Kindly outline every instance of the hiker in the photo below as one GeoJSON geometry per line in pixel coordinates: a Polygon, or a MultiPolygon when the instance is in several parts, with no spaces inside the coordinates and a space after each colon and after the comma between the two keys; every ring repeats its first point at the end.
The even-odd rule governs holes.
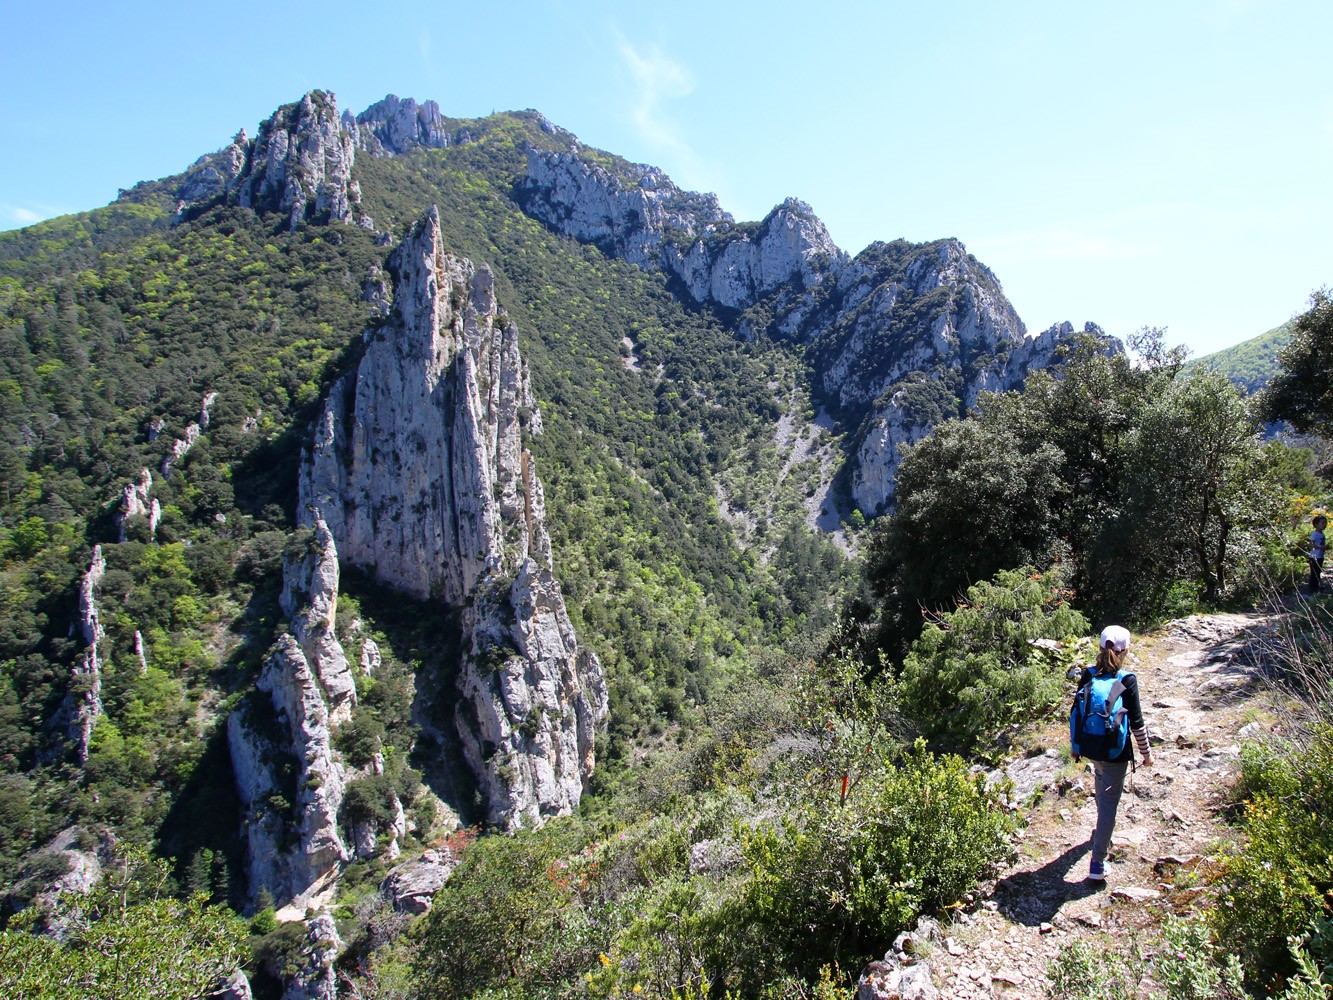
{"type": "Polygon", "coordinates": [[[1325,529],[1327,525],[1327,517],[1321,512],[1317,512],[1312,519],[1313,530],[1310,536],[1310,548],[1306,555],[1310,564],[1309,589],[1311,593],[1319,592],[1321,588],[1321,579],[1325,550],[1325,529]]]}
{"type": "Polygon", "coordinates": [[[1105,881],[1105,861],[1111,841],[1127,769],[1133,764],[1136,744],[1146,768],[1154,764],[1135,674],[1123,671],[1131,636],[1127,629],[1113,624],[1101,632],[1095,666],[1081,670],[1071,716],[1071,750],[1076,763],[1086,756],[1092,762],[1097,818],[1091,841],[1091,854],[1088,881],[1105,881]]]}

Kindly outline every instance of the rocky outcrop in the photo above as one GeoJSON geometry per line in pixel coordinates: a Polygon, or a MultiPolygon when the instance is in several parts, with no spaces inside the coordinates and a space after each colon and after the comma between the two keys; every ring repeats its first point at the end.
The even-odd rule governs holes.
{"type": "Polygon", "coordinates": [[[137,629],[134,634],[134,651],[139,673],[141,676],[147,673],[148,665],[145,646],[141,632],[137,629]]]}
{"type": "Polygon", "coordinates": [[[933,982],[931,964],[926,957],[943,945],[945,938],[937,922],[927,917],[921,917],[918,922],[916,930],[899,934],[892,947],[882,960],[871,962],[859,977],[856,1000],[937,1000],[941,995],[933,982]]]}
{"type": "Polygon", "coordinates": [[[372,222],[360,212],[360,188],[352,175],[356,145],[354,135],[344,130],[334,94],[313,89],[296,103],[285,105],[261,125],[253,141],[242,129],[226,148],[200,158],[186,171],[176,189],[179,217],[188,207],[218,200],[267,213],[277,213],[286,217],[291,231],[306,223],[341,222],[371,228],[372,222]]]}
{"type": "Polygon", "coordinates": [[[501,577],[482,589],[467,609],[463,622],[471,643],[460,683],[464,697],[459,713],[459,729],[465,751],[487,797],[489,821],[510,828],[573,812],[595,764],[594,735],[607,709],[607,690],[596,656],[579,647],[550,565],[526,558],[512,583],[501,577]]]}
{"type": "MultiPolygon", "coordinates": [[[[869,246],[826,287],[807,325],[811,354],[824,395],[834,402],[846,422],[860,427],[853,440],[852,498],[867,515],[879,514],[890,506],[902,448],[923,438],[939,420],[965,415],[983,392],[1021,388],[1029,371],[1053,364],[1057,350],[1076,335],[1068,323],[1031,338],[991,272],[970,255],[956,239],[921,245],[900,242],[869,246]]],[[[1100,331],[1090,325],[1085,331],[1100,337],[1100,331]]]]}
{"type": "Polygon", "coordinates": [[[522,429],[538,430],[529,379],[518,348],[518,331],[496,302],[492,274],[442,250],[438,214],[432,211],[392,255],[389,265],[395,276],[394,313],[372,333],[359,366],[333,386],[303,464],[298,517],[326,522],[342,558],[366,570],[382,583],[422,600],[438,600],[464,608],[465,650],[457,724],[464,747],[481,784],[489,821],[508,827],[572,810],[592,769],[594,730],[606,713],[606,688],[595,656],[578,648],[552,568],[542,489],[522,440],[522,429]]]}
{"type": "Polygon", "coordinates": [[[373,315],[383,317],[388,316],[392,308],[392,289],[387,277],[378,265],[374,265],[371,270],[363,287],[362,299],[371,306],[373,315]]]}
{"type": "Polygon", "coordinates": [[[338,553],[332,534],[324,522],[316,521],[303,555],[288,560],[280,603],[290,619],[290,632],[314,672],[327,707],[330,724],[336,726],[349,719],[356,700],[355,684],[343,649],[334,633],[334,627],[339,581],[338,553]]]}
{"type": "Polygon", "coordinates": [[[217,152],[200,157],[185,173],[176,191],[176,196],[181,206],[206,202],[230,196],[238,181],[244,174],[252,143],[243,128],[232,140],[230,144],[217,152]]]}
{"type": "Polygon", "coordinates": [[[292,231],[307,221],[356,222],[361,194],[352,176],[354,149],[351,137],[342,129],[334,94],[315,90],[306,94],[299,102],[281,108],[261,126],[252,147],[244,174],[234,182],[228,199],[241,206],[286,215],[292,231]]]}
{"type": "Polygon", "coordinates": [[[243,971],[238,969],[220,983],[213,992],[207,995],[207,1000],[254,1000],[249,980],[243,971]]]}
{"type": "Polygon", "coordinates": [[[114,515],[114,521],[117,529],[118,541],[123,542],[127,540],[127,525],[131,518],[146,517],[149,539],[154,539],[162,512],[160,502],[151,496],[152,484],[152,474],[146,467],[140,473],[136,481],[128,484],[123,488],[120,503],[114,515]]]}
{"type": "Polygon", "coordinates": [[[217,392],[209,392],[202,399],[198,419],[187,426],[183,437],[174,440],[170,449],[161,464],[160,469],[164,477],[169,477],[176,466],[191,450],[211,421],[210,409],[217,397],[217,392]]]}
{"type": "MultiPolygon", "coordinates": [[[[847,256],[835,245],[823,224],[805,203],[790,198],[776,208],[756,227],[721,227],[693,242],[684,252],[669,243],[664,250],[665,269],[681,279],[696,302],[714,304],[740,312],[778,291],[784,294],[777,306],[791,330],[797,328],[801,311],[791,309],[787,303],[818,286],[830,272],[844,264],[847,256]]],[[[807,310],[814,300],[805,300],[807,310]]]]}
{"type": "Polygon", "coordinates": [[[252,700],[228,718],[228,740],[239,796],[244,810],[251,899],[265,888],[277,902],[304,901],[324,886],[350,856],[339,827],[339,814],[350,773],[331,747],[334,727],[349,718],[356,694],[346,657],[333,632],[338,580],[338,553],[328,528],[318,522],[311,533],[305,551],[287,558],[282,603],[292,622],[289,631],[280,637],[266,660],[252,700]]]}
{"type": "Polygon", "coordinates": [[[577,144],[574,152],[552,152],[530,148],[527,155],[527,175],[516,188],[516,197],[525,211],[563,235],[600,247],[605,252],[650,270],[661,270],[667,235],[687,247],[698,238],[720,226],[732,226],[732,217],[722,210],[714,195],[700,195],[682,191],[658,168],[626,164],[621,175],[578,155],[577,144]]]}
{"type": "Polygon", "coordinates": [[[525,211],[558,232],[678,281],[695,301],[740,313],[736,331],[745,338],[765,331],[808,343],[816,378],[831,408],[850,430],[852,499],[866,514],[876,515],[890,507],[901,448],[922,439],[939,420],[964,414],[983,392],[1019,388],[1029,371],[1052,364],[1058,349],[1075,335],[1068,323],[1031,338],[992,273],[957,242],[873,244],[850,262],[808,206],[790,198],[757,224],[736,225],[711,196],[684,193],[657,169],[623,163],[594,161],[575,142],[568,153],[529,149],[527,176],[517,185],[516,196],[525,211]]]}
{"type": "Polygon", "coordinates": [[[355,147],[373,156],[404,154],[420,148],[440,149],[470,141],[472,134],[464,127],[459,127],[441,114],[438,104],[431,99],[419,105],[413,98],[401,99],[394,95],[389,95],[354,117],[348,112],[344,112],[342,122],[355,147]]]}
{"type": "Polygon", "coordinates": [[[571,153],[529,149],[527,177],[517,186],[516,196],[526,212],[566,236],[597,245],[609,254],[679,279],[695,301],[742,312],[770,294],[785,293],[778,309],[788,319],[797,310],[792,303],[847,260],[808,205],[790,198],[757,225],[737,226],[713,196],[682,192],[662,171],[646,166],[623,164],[619,174],[578,155],[577,147],[571,153]]]}
{"type": "Polygon", "coordinates": [[[390,903],[395,910],[412,914],[424,913],[430,909],[434,896],[443,886],[459,863],[459,858],[447,849],[431,849],[426,851],[417,859],[392,869],[382,882],[380,888],[381,893],[390,903]]]}
{"type": "Polygon", "coordinates": [[[337,977],[334,962],[344,946],[332,915],[322,911],[307,921],[305,938],[297,952],[288,962],[294,966],[293,974],[286,980],[282,1000],[337,1000],[337,977]]]}
{"type": "Polygon", "coordinates": [[[67,691],[56,719],[56,727],[81,764],[87,761],[91,736],[96,720],[103,712],[101,697],[102,675],[99,647],[105,636],[96,602],[96,589],[106,571],[106,562],[100,545],[94,547],[90,565],[80,581],[78,630],[86,646],[71,668],[67,691]]]}

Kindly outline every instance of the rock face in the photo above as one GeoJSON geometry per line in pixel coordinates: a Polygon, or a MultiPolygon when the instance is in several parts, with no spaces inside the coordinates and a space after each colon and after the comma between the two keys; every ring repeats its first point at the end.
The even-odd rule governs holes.
{"type": "Polygon", "coordinates": [[[252,142],[242,128],[228,146],[217,152],[200,157],[186,172],[176,192],[176,196],[183,205],[204,202],[230,195],[239,179],[244,173],[252,142]]]}
{"type": "Polygon", "coordinates": [[[339,936],[334,918],[326,912],[320,912],[306,923],[306,935],[299,950],[292,960],[296,966],[294,974],[284,984],[283,1000],[337,1000],[337,976],[334,963],[344,944],[339,936]]]}
{"type": "MultiPolygon", "coordinates": [[[[853,502],[869,515],[890,508],[900,448],[921,439],[939,419],[964,413],[982,391],[1018,388],[1032,369],[1049,365],[1074,330],[1066,323],[1030,338],[992,273],[956,242],[873,244],[853,259],[837,247],[809,206],[789,198],[758,223],[737,224],[712,195],[682,191],[659,169],[589,155],[573,136],[526,112],[562,149],[529,147],[526,174],[515,186],[513,195],[527,213],[561,234],[673,279],[697,303],[713,306],[732,316],[742,338],[768,333],[808,344],[815,373],[831,412],[847,427],[853,502]]],[[[359,209],[360,191],[352,175],[355,151],[383,157],[471,142],[470,126],[444,116],[436,103],[388,96],[356,116],[338,113],[333,94],[314,90],[264,123],[253,141],[241,132],[227,148],[202,159],[186,172],[177,192],[183,205],[215,198],[287,216],[290,227],[325,220],[372,225],[359,209]]],[[[372,274],[364,297],[386,315],[390,308],[386,286],[372,274]]]]}
{"type": "Polygon", "coordinates": [[[246,173],[236,181],[229,199],[242,206],[288,215],[290,229],[294,230],[305,221],[354,221],[354,210],[359,207],[360,194],[351,177],[355,151],[350,137],[342,129],[334,94],[311,90],[297,104],[284,106],[262,125],[250,151],[246,173]]]}
{"type": "Polygon", "coordinates": [[[177,464],[185,457],[202,435],[203,430],[207,428],[211,420],[210,409],[217,396],[216,392],[210,392],[202,398],[199,419],[187,425],[183,437],[174,440],[170,449],[161,464],[160,471],[164,477],[169,477],[177,464]]]}
{"type": "Polygon", "coordinates": [[[242,130],[225,149],[201,158],[185,173],[175,193],[182,207],[222,198],[231,204],[286,216],[291,231],[308,222],[334,221],[369,226],[371,222],[359,212],[360,190],[352,175],[355,151],[354,136],[343,129],[333,93],[313,90],[295,104],[285,105],[261,125],[254,141],[242,130]]]}
{"type": "MultiPolygon", "coordinates": [[[[990,270],[975,260],[956,239],[920,245],[903,242],[871,245],[827,284],[805,330],[820,387],[848,422],[860,421],[851,475],[854,503],[867,514],[879,514],[890,505],[902,447],[922,439],[939,420],[963,416],[983,392],[1021,388],[1029,371],[1052,364],[1057,350],[1076,335],[1068,323],[1031,338],[990,270]]],[[[1089,325],[1084,332],[1101,338],[1101,331],[1089,325]]]]}
{"type": "Polygon", "coordinates": [[[154,537],[161,517],[161,506],[158,500],[151,498],[152,476],[151,471],[146,468],[141,470],[138,479],[123,488],[120,504],[114,516],[119,542],[127,541],[126,526],[132,517],[148,517],[149,540],[154,537]]]}
{"type": "Polygon", "coordinates": [[[303,901],[319,890],[350,856],[339,827],[339,815],[350,774],[332,747],[332,734],[337,725],[349,718],[356,694],[347,660],[333,632],[338,580],[337,550],[327,527],[317,522],[305,552],[287,558],[282,603],[292,622],[289,632],[280,637],[264,664],[252,702],[228,717],[228,742],[245,817],[251,899],[266,888],[277,902],[303,901]]]}
{"type": "Polygon", "coordinates": [[[56,719],[56,727],[68,745],[72,747],[80,764],[86,763],[92,731],[96,720],[102,713],[100,644],[105,636],[96,602],[96,589],[106,571],[106,563],[100,545],[94,547],[91,563],[80,582],[78,628],[86,646],[71,668],[67,691],[56,719]]]}
{"type": "Polygon", "coordinates": [[[388,899],[395,910],[416,915],[429,910],[435,895],[442,887],[459,863],[459,859],[447,849],[433,849],[425,851],[417,860],[399,866],[390,871],[381,884],[380,893],[388,899]]]}
{"type": "Polygon", "coordinates": [[[253,1000],[253,995],[249,981],[244,972],[238,969],[218,985],[213,993],[208,994],[208,1000],[253,1000]]]}
{"type": "Polygon", "coordinates": [[[419,106],[413,98],[401,99],[394,95],[389,95],[355,117],[345,111],[342,121],[355,146],[373,156],[403,154],[419,148],[439,149],[469,141],[471,137],[466,129],[454,127],[441,113],[437,103],[430,99],[419,106]]]}
{"type": "Polygon", "coordinates": [[[683,192],[656,168],[625,165],[629,173],[621,177],[572,153],[532,150],[528,151],[528,174],[515,193],[525,211],[563,234],[598,246],[606,252],[648,269],[663,271],[681,280],[695,301],[742,311],[773,292],[783,291],[788,299],[814,287],[846,259],[808,205],[790,198],[757,225],[738,227],[713,196],[683,192]]]}
{"type": "Polygon", "coordinates": [[[342,558],[364,569],[381,582],[420,599],[437,599],[464,608],[465,653],[457,725],[468,757],[479,779],[490,822],[508,827],[572,810],[592,769],[594,731],[608,708],[605,684],[596,657],[578,647],[552,569],[542,489],[520,433],[536,411],[515,328],[496,303],[492,273],[442,251],[438,213],[430,212],[388,262],[396,280],[391,320],[375,331],[357,368],[333,387],[301,470],[299,519],[326,522],[342,558]]]}
{"type": "Polygon", "coordinates": [[[915,931],[901,933],[883,959],[869,964],[859,977],[856,1000],[937,1000],[941,995],[933,982],[931,964],[924,957],[944,943],[944,938],[937,923],[931,918],[921,917],[915,931]]]}
{"type": "Polygon", "coordinates": [[[1075,334],[1067,323],[1031,338],[991,272],[970,256],[960,242],[874,244],[850,261],[807,205],[788,199],[758,225],[736,225],[711,196],[683,192],[654,168],[623,164],[616,173],[581,155],[576,142],[570,152],[529,151],[527,177],[517,186],[516,196],[526,212],[563,235],[599,246],[604,252],[678,279],[695,301],[741,314],[736,328],[743,337],[767,331],[807,343],[816,377],[829,406],[853,433],[851,440],[853,498],[858,507],[872,516],[890,507],[900,448],[925,436],[938,420],[964,414],[982,391],[1020,388],[1028,371],[1052,364],[1057,349],[1075,334]]]}

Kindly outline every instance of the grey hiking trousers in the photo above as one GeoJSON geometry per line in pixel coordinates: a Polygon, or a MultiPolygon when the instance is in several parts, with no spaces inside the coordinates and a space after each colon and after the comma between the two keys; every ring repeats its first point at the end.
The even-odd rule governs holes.
{"type": "Polygon", "coordinates": [[[1091,861],[1104,862],[1110,846],[1115,825],[1117,811],[1129,765],[1129,761],[1113,763],[1093,761],[1094,792],[1097,809],[1097,819],[1092,838],[1091,861]]]}

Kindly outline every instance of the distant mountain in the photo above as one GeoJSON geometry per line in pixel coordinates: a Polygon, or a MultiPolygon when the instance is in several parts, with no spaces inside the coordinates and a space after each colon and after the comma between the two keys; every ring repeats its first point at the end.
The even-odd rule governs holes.
{"type": "Polygon", "coordinates": [[[1192,360],[1186,367],[1208,368],[1225,375],[1233,382],[1244,387],[1252,394],[1263,388],[1278,370],[1278,355],[1290,341],[1294,332],[1296,319],[1293,319],[1259,336],[1227,349],[1192,360]]]}

